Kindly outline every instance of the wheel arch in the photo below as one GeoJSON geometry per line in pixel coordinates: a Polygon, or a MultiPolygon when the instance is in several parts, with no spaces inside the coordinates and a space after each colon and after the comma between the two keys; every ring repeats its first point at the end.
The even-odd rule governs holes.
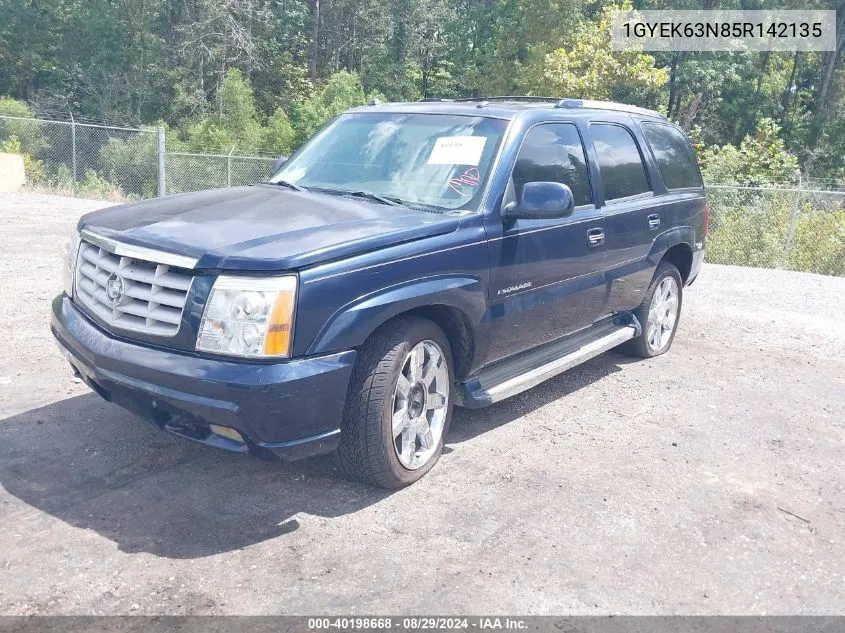
{"type": "Polygon", "coordinates": [[[451,346],[456,378],[462,376],[472,365],[476,348],[475,324],[479,323],[486,309],[485,291],[479,278],[470,276],[437,276],[389,287],[355,301],[339,309],[332,317],[308,348],[307,354],[320,354],[359,347],[378,329],[397,318],[415,316],[428,319],[438,325],[444,332],[451,346]]]}
{"type": "Polygon", "coordinates": [[[695,232],[692,226],[679,226],[668,231],[661,235],[653,244],[649,257],[655,266],[662,261],[670,262],[678,268],[684,285],[689,281],[693,266],[693,250],[692,246],[695,242],[695,232]]]}
{"type": "Polygon", "coordinates": [[[466,314],[457,308],[447,305],[440,304],[416,308],[396,316],[392,320],[408,316],[415,316],[432,321],[443,331],[449,342],[452,354],[454,379],[461,380],[468,374],[475,356],[475,330],[466,314]]]}
{"type": "Polygon", "coordinates": [[[681,276],[682,282],[685,286],[689,278],[692,270],[693,258],[692,248],[684,242],[680,242],[670,247],[663,256],[661,261],[665,261],[673,264],[678,270],[681,276]]]}

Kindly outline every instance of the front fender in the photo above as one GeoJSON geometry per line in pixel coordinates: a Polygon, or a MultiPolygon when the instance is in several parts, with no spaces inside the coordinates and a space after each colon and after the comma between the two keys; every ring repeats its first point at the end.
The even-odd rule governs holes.
{"type": "Polygon", "coordinates": [[[394,317],[417,308],[444,305],[461,311],[471,323],[478,324],[486,311],[486,293],[480,278],[467,275],[439,275],[424,278],[388,287],[355,300],[335,312],[307,350],[307,354],[321,354],[329,350],[344,350],[360,346],[378,327],[394,317]]]}

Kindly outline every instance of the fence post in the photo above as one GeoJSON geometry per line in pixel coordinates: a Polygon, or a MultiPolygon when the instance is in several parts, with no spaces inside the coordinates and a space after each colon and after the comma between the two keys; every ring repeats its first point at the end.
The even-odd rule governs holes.
{"type": "Polygon", "coordinates": [[[231,156],[236,146],[233,146],[227,156],[227,187],[231,187],[231,156]]]}
{"type": "Polygon", "coordinates": [[[158,158],[158,196],[163,198],[166,194],[166,178],[165,155],[166,150],[165,139],[165,131],[163,127],[158,127],[158,134],[157,152],[158,158]]]}
{"type": "Polygon", "coordinates": [[[75,122],[71,111],[71,124],[72,158],[72,196],[75,197],[77,188],[77,161],[76,138],[76,127],[75,122]]]}
{"type": "Polygon", "coordinates": [[[787,234],[782,259],[779,268],[783,269],[787,268],[788,262],[788,257],[793,247],[794,237],[797,224],[800,214],[801,205],[800,204],[802,189],[802,177],[799,175],[798,187],[794,201],[791,215],[787,231],[787,234]]]}

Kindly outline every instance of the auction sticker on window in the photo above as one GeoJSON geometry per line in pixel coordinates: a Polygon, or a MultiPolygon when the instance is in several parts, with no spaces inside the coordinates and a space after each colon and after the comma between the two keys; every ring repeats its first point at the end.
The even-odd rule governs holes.
{"type": "Polygon", "coordinates": [[[427,162],[434,165],[465,165],[478,166],[487,138],[482,136],[449,136],[449,137],[438,137],[427,162]]]}

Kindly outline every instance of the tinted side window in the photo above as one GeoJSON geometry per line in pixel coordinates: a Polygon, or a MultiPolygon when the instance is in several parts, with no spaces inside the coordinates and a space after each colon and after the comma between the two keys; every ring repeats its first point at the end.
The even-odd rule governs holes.
{"type": "Polygon", "coordinates": [[[643,123],[642,128],[648,143],[654,154],[656,162],[664,183],[667,189],[674,189],[690,187],[701,187],[702,183],[698,167],[688,142],[681,132],[675,128],[667,125],[648,123],[643,123]]]}
{"type": "Polygon", "coordinates": [[[605,201],[643,193],[651,190],[639,150],[630,131],[621,126],[608,124],[592,124],[590,128],[595,147],[605,201]]]}
{"type": "Polygon", "coordinates": [[[536,126],[529,131],[525,137],[512,173],[512,177],[517,198],[521,197],[523,185],[528,182],[558,182],[569,186],[572,191],[575,206],[591,204],[592,200],[584,150],[577,129],[573,124],[544,124],[536,126]]]}

